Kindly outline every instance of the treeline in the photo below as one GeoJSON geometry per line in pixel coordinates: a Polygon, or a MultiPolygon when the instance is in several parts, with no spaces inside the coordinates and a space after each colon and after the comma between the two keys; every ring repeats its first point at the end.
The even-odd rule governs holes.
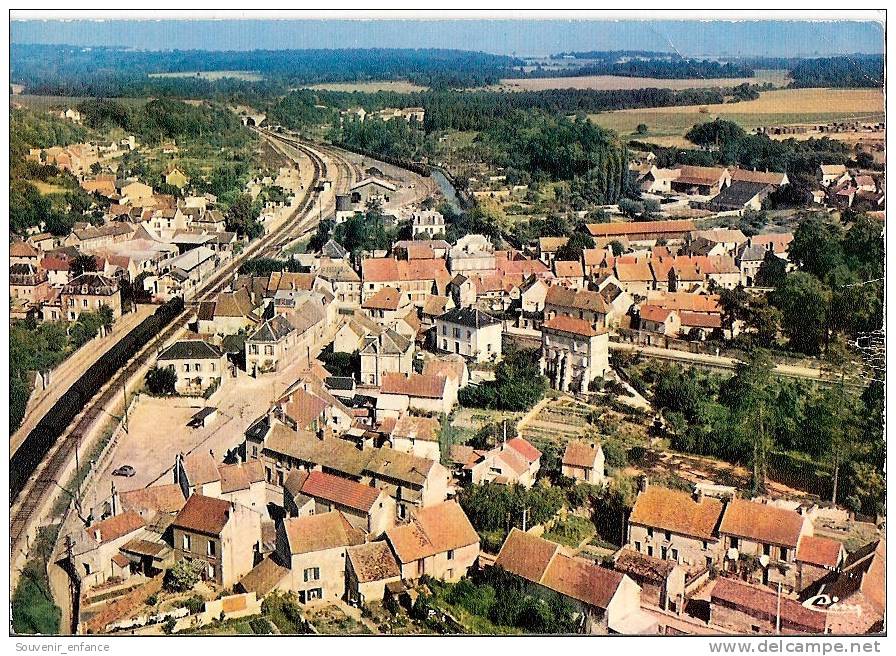
{"type": "Polygon", "coordinates": [[[884,72],[884,55],[852,55],[848,56],[802,60],[794,66],[790,73],[793,80],[791,86],[796,87],[882,88],[883,88],[884,72]]]}
{"type": "MultiPolygon", "coordinates": [[[[407,80],[417,84],[438,88],[461,88],[493,84],[523,61],[511,57],[480,52],[444,49],[332,49],[221,51],[188,50],[154,51],[106,47],[88,48],[55,45],[12,44],[10,52],[13,81],[25,85],[29,93],[56,95],[145,95],[177,90],[185,78],[149,77],[150,74],[231,71],[244,71],[263,76],[265,85],[278,87],[281,92],[292,86],[308,84],[376,80],[407,80]]],[[[203,80],[213,90],[220,83],[203,80]]]]}
{"type": "MultiPolygon", "coordinates": [[[[686,79],[697,78],[706,79],[753,78],[756,72],[751,68],[736,64],[707,60],[685,59],[661,60],[651,60],[633,59],[625,61],[591,63],[563,71],[563,76],[575,77],[582,76],[605,75],[667,79],[686,79]]],[[[533,77],[546,78],[557,77],[559,71],[538,68],[523,77],[533,77]]]]}

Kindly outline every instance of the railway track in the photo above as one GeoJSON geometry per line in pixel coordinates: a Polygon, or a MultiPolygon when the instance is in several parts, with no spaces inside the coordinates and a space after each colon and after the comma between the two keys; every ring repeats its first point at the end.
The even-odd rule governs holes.
{"type": "Polygon", "coordinates": [[[315,199],[315,189],[327,173],[327,164],[321,155],[314,150],[296,141],[292,146],[301,151],[311,160],[313,171],[312,180],[298,208],[278,229],[261,238],[224,266],[219,273],[202,286],[193,300],[166,328],[139,350],[124,368],[118,371],[88,403],[71,428],[60,436],[31,474],[29,482],[10,503],[10,541],[13,555],[27,552],[26,538],[31,527],[48,501],[47,497],[57,487],[64,489],[58,479],[81,442],[86,438],[97,420],[106,412],[103,408],[113,401],[119,390],[129,380],[148,362],[162,345],[187,326],[199,301],[206,300],[226,287],[241,264],[249,258],[280,252],[283,244],[295,238],[295,233],[304,234],[316,225],[311,212],[315,199]]]}

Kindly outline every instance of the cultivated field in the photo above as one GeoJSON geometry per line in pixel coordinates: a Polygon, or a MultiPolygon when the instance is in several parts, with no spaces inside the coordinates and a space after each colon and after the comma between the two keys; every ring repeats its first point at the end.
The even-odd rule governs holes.
{"type": "Polygon", "coordinates": [[[330,91],[357,92],[373,93],[379,91],[389,91],[399,93],[409,93],[426,91],[429,87],[422,86],[406,81],[368,81],[366,82],[326,83],[311,85],[306,88],[330,91]]]}
{"type": "Polygon", "coordinates": [[[252,82],[260,81],[265,78],[259,73],[248,71],[187,71],[185,72],[175,72],[153,73],[147,75],[151,78],[182,78],[195,77],[211,81],[215,81],[228,78],[252,82]]]}
{"type": "Polygon", "coordinates": [[[776,86],[785,86],[788,81],[787,70],[758,70],[753,78],[731,78],[709,79],[700,78],[682,79],[668,79],[604,75],[573,77],[562,77],[519,79],[502,79],[500,84],[489,88],[494,90],[509,91],[534,91],[559,89],[627,90],[649,88],[666,88],[676,90],[699,88],[732,87],[745,83],[752,84],[772,83],[776,86]]]}
{"type": "Polygon", "coordinates": [[[758,100],[716,105],[671,107],[624,110],[589,115],[590,119],[602,126],[615,130],[622,136],[642,139],[663,145],[682,146],[687,144],[683,136],[694,124],[709,121],[719,117],[736,122],[749,132],[760,126],[825,124],[829,122],[852,119],[873,122],[884,120],[884,100],[882,91],[865,89],[836,90],[832,89],[787,89],[763,92],[758,100]],[[648,134],[634,135],[636,127],[643,123],[648,127],[648,134]]]}

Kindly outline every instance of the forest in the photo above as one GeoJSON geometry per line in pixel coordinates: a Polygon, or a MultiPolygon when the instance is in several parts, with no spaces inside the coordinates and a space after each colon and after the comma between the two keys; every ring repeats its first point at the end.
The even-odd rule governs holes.
{"type": "MultiPolygon", "coordinates": [[[[564,57],[579,60],[589,60],[580,66],[563,71],[564,76],[610,75],[630,77],[644,77],[664,79],[678,79],[701,78],[705,79],[746,78],[754,77],[755,71],[744,64],[681,57],[675,53],[664,53],[613,51],[593,51],[589,52],[563,53],[564,57]]],[[[552,77],[557,75],[556,71],[537,68],[527,77],[552,77]]]]}
{"type": "MultiPolygon", "coordinates": [[[[407,80],[416,84],[437,88],[462,88],[492,84],[522,62],[512,57],[470,51],[438,49],[338,49],[223,51],[181,50],[157,51],[102,47],[89,49],[67,46],[24,44],[13,44],[10,53],[13,82],[25,85],[29,93],[50,95],[135,96],[151,95],[184,83],[191,93],[203,89],[216,89],[219,85],[203,79],[200,85],[188,78],[149,77],[150,74],[225,71],[251,72],[266,77],[262,85],[275,87],[281,92],[292,86],[333,82],[355,82],[369,80],[407,80]]],[[[254,83],[236,84],[229,83],[231,87],[251,88],[254,83]]]]}

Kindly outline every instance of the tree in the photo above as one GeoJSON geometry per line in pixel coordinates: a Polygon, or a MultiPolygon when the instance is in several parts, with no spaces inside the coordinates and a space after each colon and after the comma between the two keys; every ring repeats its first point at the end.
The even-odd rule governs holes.
{"type": "Polygon", "coordinates": [[[831,301],[831,291],[814,276],[801,271],[787,273],[783,282],[770,296],[771,304],[782,312],[782,329],[788,339],[791,348],[809,355],[819,355],[827,336],[829,312],[831,301]]]}
{"type": "Polygon", "coordinates": [[[185,592],[191,590],[199,582],[202,570],[202,561],[178,560],[166,573],[164,582],[167,589],[173,592],[185,592]]]}
{"type": "Polygon", "coordinates": [[[225,226],[228,231],[235,232],[241,237],[247,237],[250,239],[254,239],[260,236],[263,232],[263,227],[258,221],[258,212],[252,199],[248,194],[241,194],[234,201],[227,210],[225,217],[225,226]]]}
{"type": "Polygon", "coordinates": [[[740,433],[740,439],[751,442],[752,489],[753,493],[763,493],[766,487],[767,469],[767,454],[773,442],[771,428],[773,417],[771,389],[773,363],[766,353],[760,349],[754,349],[748,361],[738,365],[732,378],[723,383],[720,393],[720,400],[731,410],[733,421],[732,428],[740,433]]]}
{"type": "Polygon", "coordinates": [[[594,242],[593,238],[578,231],[571,236],[567,242],[556,251],[556,259],[562,261],[577,261],[581,258],[583,250],[594,248],[594,242]]]}
{"type": "Polygon", "coordinates": [[[86,272],[95,272],[97,269],[96,259],[91,255],[83,254],[78,254],[70,263],[70,278],[74,278],[81,275],[86,272]]]}
{"type": "Polygon", "coordinates": [[[157,396],[166,396],[175,394],[176,390],[177,374],[172,367],[161,367],[155,366],[147,372],[145,379],[147,387],[150,393],[157,396]]]}
{"type": "Polygon", "coordinates": [[[811,217],[801,222],[794,234],[794,238],[788,250],[790,259],[803,271],[810,273],[822,281],[826,281],[829,274],[835,269],[844,263],[843,234],[839,227],[818,217],[811,217]]]}
{"type": "Polygon", "coordinates": [[[612,240],[609,245],[612,251],[614,256],[618,256],[624,253],[625,247],[621,242],[617,240],[612,240]]]}
{"type": "Polygon", "coordinates": [[[756,285],[763,287],[776,287],[780,285],[786,275],[786,267],[787,263],[770,250],[766,254],[757,272],[756,279],[756,285]]]}
{"type": "Polygon", "coordinates": [[[636,131],[635,129],[636,134],[641,135],[645,135],[648,131],[648,127],[645,123],[641,123],[636,126],[636,131]]]}

